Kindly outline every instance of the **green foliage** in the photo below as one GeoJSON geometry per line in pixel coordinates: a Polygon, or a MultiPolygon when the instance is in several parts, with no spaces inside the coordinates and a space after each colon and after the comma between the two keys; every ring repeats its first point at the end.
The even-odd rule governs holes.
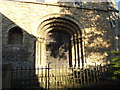
{"type": "Polygon", "coordinates": [[[112,61],[116,61],[120,60],[120,57],[115,57],[117,58],[113,58],[112,61]]]}
{"type": "Polygon", "coordinates": [[[116,74],[120,75],[120,70],[116,70],[118,71],[114,71],[114,74],[116,74]]]}
{"type": "Polygon", "coordinates": [[[120,54],[120,51],[110,51],[107,53],[119,54],[120,54]]]}
{"type": "Polygon", "coordinates": [[[110,68],[110,70],[111,68],[110,73],[112,77],[112,79],[120,79],[120,52],[118,51],[112,51],[109,53],[115,54],[115,58],[112,59],[112,63],[111,63],[110,68]]]}

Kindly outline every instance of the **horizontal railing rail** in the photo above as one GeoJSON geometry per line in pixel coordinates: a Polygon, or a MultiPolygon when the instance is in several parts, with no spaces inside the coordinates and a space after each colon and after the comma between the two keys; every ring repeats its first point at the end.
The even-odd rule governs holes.
{"type": "Polygon", "coordinates": [[[29,66],[23,67],[19,67],[13,68],[11,69],[12,73],[12,88],[43,88],[47,89],[52,88],[79,88],[85,86],[94,85],[92,84],[100,83],[102,79],[103,77],[104,79],[104,72],[105,72],[109,69],[106,67],[98,66],[90,68],[85,68],[73,67],[69,67],[64,65],[62,66],[63,65],[56,66],[58,65],[53,66],[52,64],[45,67],[41,67],[37,68],[29,66]]]}

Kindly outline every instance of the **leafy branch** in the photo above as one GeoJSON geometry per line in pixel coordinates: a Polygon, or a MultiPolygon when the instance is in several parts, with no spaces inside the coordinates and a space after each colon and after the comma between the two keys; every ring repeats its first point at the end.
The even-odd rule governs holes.
{"type": "Polygon", "coordinates": [[[109,52],[116,55],[115,56],[112,60],[111,64],[110,65],[110,70],[111,68],[110,72],[111,76],[112,74],[112,79],[120,79],[120,51],[113,51],[109,52]]]}

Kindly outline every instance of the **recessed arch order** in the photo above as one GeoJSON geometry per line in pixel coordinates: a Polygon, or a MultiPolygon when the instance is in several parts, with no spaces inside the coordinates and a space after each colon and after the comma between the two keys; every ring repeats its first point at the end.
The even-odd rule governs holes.
{"type": "Polygon", "coordinates": [[[43,37],[39,37],[37,42],[36,43],[36,55],[37,53],[36,58],[36,66],[38,66],[42,65],[42,66],[46,65],[46,42],[47,36],[50,31],[58,31],[59,34],[59,32],[63,32],[67,33],[66,35],[68,34],[70,36],[71,44],[71,51],[70,49],[71,53],[70,51],[71,54],[69,55],[70,59],[69,61],[70,66],[76,66],[74,67],[78,66],[81,67],[79,66],[84,66],[83,53],[82,38],[82,32],[79,27],[78,22],[79,21],[73,22],[76,20],[70,17],[70,16],[66,18],[66,16],[60,16],[58,17],[51,17],[44,20],[43,20],[39,26],[38,31],[37,29],[37,33],[38,37],[39,35],[43,37]]]}

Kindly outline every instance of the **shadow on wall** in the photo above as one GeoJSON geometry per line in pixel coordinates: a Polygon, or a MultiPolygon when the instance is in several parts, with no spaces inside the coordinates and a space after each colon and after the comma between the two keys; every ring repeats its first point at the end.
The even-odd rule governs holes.
{"type": "Polygon", "coordinates": [[[3,63],[8,63],[13,65],[13,67],[20,66],[30,65],[34,65],[35,61],[35,44],[36,38],[28,33],[29,32],[24,31],[21,27],[17,25],[12,21],[8,18],[6,16],[2,15],[2,52],[3,50],[2,55],[2,57],[3,63]]]}
{"type": "Polygon", "coordinates": [[[2,64],[3,68],[5,65],[5,70],[4,68],[2,69],[3,75],[4,76],[6,76],[2,79],[3,85],[2,90],[10,88],[24,88],[29,87],[34,88],[41,88],[39,82],[38,83],[38,78],[35,73],[35,42],[36,38],[23,30],[20,26],[17,25],[12,21],[8,18],[2,14],[2,64]],[[10,65],[12,66],[7,68],[6,67],[10,65]],[[29,68],[26,68],[31,66],[27,72],[28,69],[29,68]],[[29,80],[28,78],[29,76],[29,80]],[[31,85],[32,84],[34,85],[31,85]]]}
{"type": "Polygon", "coordinates": [[[12,71],[11,73],[9,69],[11,69],[11,65],[9,64],[3,64],[2,67],[2,88],[11,88],[11,81],[12,77],[11,79],[12,75],[12,71]]]}
{"type": "Polygon", "coordinates": [[[60,57],[58,58],[63,58],[64,60],[67,59],[67,56],[65,55],[68,50],[69,52],[70,45],[69,47],[70,43],[70,39],[69,41],[70,37],[68,37],[68,35],[64,32],[56,31],[52,31],[48,33],[48,41],[49,39],[47,46],[48,51],[47,49],[47,51],[51,52],[50,55],[51,56],[55,58],[60,57]],[[51,39],[53,42],[50,42],[51,39]]]}
{"type": "MultiPolygon", "coordinates": [[[[85,56],[87,60],[86,62],[88,63],[91,62],[96,63],[97,61],[100,65],[100,63],[105,63],[111,59],[111,55],[110,55],[106,52],[113,50],[115,50],[115,37],[114,39],[115,33],[115,29],[111,23],[112,22],[116,21],[119,18],[116,16],[117,10],[111,5],[110,7],[108,2],[102,2],[94,3],[90,2],[88,3],[82,3],[83,7],[83,8],[87,8],[89,9],[80,9],[76,10],[76,8],[64,8],[60,11],[63,12],[68,12],[72,14],[72,15],[76,15],[79,19],[80,25],[82,31],[83,37],[83,43],[85,47],[85,56]],[[109,12],[106,10],[113,10],[113,11],[109,11],[109,12]]],[[[116,25],[115,23],[112,24],[116,25]]]]}
{"type": "MultiPolygon", "coordinates": [[[[13,67],[13,88],[26,87],[32,87],[34,83],[35,87],[39,87],[38,78],[35,74],[35,70],[34,67],[28,68],[23,66],[30,66],[28,65],[34,64],[32,65],[34,66],[35,50],[35,45],[34,40],[35,42],[36,38],[30,35],[26,32],[24,30],[20,30],[22,31],[22,33],[15,30],[9,32],[9,30],[7,30],[7,26],[14,24],[16,24],[3,15],[3,19],[2,23],[3,23],[2,29],[3,49],[3,63],[9,63],[16,67],[13,67]],[[19,39],[16,40],[23,39],[21,44],[19,41],[19,43],[16,43],[21,45],[17,45],[13,42],[17,39],[13,38],[16,37],[19,36],[19,39]],[[14,40],[10,40],[10,44],[8,39],[16,39],[14,40]],[[14,33],[14,35],[11,34],[14,33]],[[23,37],[23,38],[20,37],[24,36],[23,37]],[[19,67],[17,67],[17,66],[21,66],[19,67]],[[16,85],[17,83],[18,87],[16,85]],[[11,44],[12,42],[12,46],[11,44]],[[21,72],[22,70],[22,74],[21,72]],[[31,77],[28,77],[29,76],[31,77]],[[25,78],[22,78],[23,77],[25,78]]],[[[87,63],[88,61],[93,62],[97,62],[103,60],[109,60],[110,56],[106,53],[109,51],[112,49],[113,49],[114,45],[113,41],[114,41],[113,35],[114,31],[112,30],[110,25],[109,22],[111,20],[107,19],[109,18],[108,12],[93,10],[84,10],[84,9],[76,11],[76,8],[62,8],[64,9],[60,11],[62,12],[66,11],[71,13],[71,14],[75,16],[76,14],[76,18],[78,17],[80,24],[81,27],[80,28],[82,31],[83,36],[82,40],[83,40],[82,44],[84,44],[85,50],[85,56],[87,59],[87,63]]],[[[52,51],[54,52],[50,54],[52,55],[50,56],[57,57],[53,55],[53,53],[57,53],[59,48],[60,47],[56,47],[56,51],[52,51]]],[[[102,4],[96,4],[96,8],[97,7],[100,5],[100,7],[104,8],[104,6],[102,4]]],[[[55,44],[59,44],[61,47],[63,44],[63,42],[59,43],[53,43],[55,44]]],[[[48,48],[51,51],[55,49],[49,48],[48,48]]],[[[75,45],[73,46],[78,46],[79,48],[79,44],[75,45]]],[[[47,46],[50,47],[51,47],[50,44],[47,46]]],[[[60,19],[58,18],[57,18],[56,21],[60,19]]],[[[77,37],[76,39],[81,39],[77,37]]],[[[76,51],[79,53],[79,50],[76,51]]],[[[74,23],[70,24],[73,25],[74,23]]],[[[75,41],[74,45],[76,43],[75,41]]],[[[77,27],[72,27],[75,28],[77,27]]],[[[66,30],[67,32],[67,27],[66,30]]],[[[58,38],[53,38],[56,39],[58,38]]],[[[101,63],[104,61],[100,62],[101,63]]],[[[71,23],[70,21],[69,23],[71,23]]],[[[59,25],[61,25],[60,23],[59,25]]],[[[18,28],[17,30],[19,30],[18,28]]],[[[77,53],[76,55],[78,55],[77,53]]]]}

